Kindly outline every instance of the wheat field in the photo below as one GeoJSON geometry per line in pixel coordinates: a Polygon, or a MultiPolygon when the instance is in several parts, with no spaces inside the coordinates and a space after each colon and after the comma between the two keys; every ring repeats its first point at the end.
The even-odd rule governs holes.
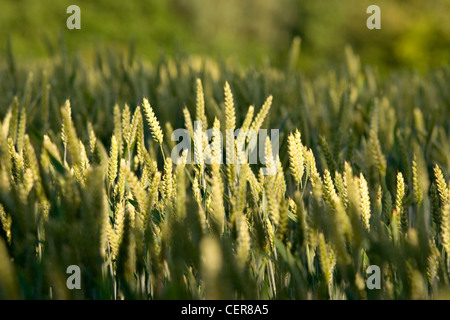
{"type": "MultiPolygon", "coordinates": [[[[100,50],[92,61],[62,52],[56,59],[30,65],[17,63],[11,53],[0,69],[0,299],[449,299],[450,265],[450,68],[444,67],[421,74],[406,71],[380,75],[373,66],[364,66],[350,48],[346,48],[346,61],[332,69],[305,76],[295,65],[299,52],[296,41],[284,69],[267,65],[256,70],[225,62],[182,55],[152,63],[129,55],[100,50]],[[260,164],[240,163],[219,164],[222,158],[220,132],[235,129],[279,129],[279,157],[273,158],[269,138],[264,142],[266,166],[274,175],[264,175],[260,164]],[[195,162],[174,163],[170,153],[176,143],[169,138],[177,128],[187,129],[193,138],[195,162]],[[74,264],[81,268],[81,290],[68,290],[66,268],[74,264]],[[373,264],[381,269],[381,289],[368,289],[366,269],[373,264]],[[211,165],[203,161],[205,129],[212,129],[211,165]],[[194,121],[202,122],[202,131],[194,129],[194,121]]],[[[248,150],[249,143],[244,134],[223,141],[223,152],[236,151],[238,141],[248,150]]]]}

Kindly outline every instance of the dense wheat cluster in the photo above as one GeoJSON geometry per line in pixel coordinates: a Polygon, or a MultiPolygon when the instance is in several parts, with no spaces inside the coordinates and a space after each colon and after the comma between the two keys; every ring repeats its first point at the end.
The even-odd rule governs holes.
{"type": "Polygon", "coordinates": [[[448,178],[450,166],[450,70],[444,67],[424,75],[393,73],[382,80],[371,67],[362,68],[358,58],[348,49],[346,66],[308,77],[294,68],[299,48],[294,48],[285,70],[267,66],[258,71],[185,56],[151,65],[129,56],[100,53],[93,63],[63,54],[50,63],[25,68],[18,65],[10,54],[0,74],[0,298],[57,299],[165,299],[182,298],[205,299],[395,299],[440,298],[448,296],[450,269],[450,192],[448,178]],[[262,165],[245,163],[249,142],[244,133],[262,128],[280,129],[280,157],[272,157],[271,140],[257,141],[264,144],[267,171],[274,175],[263,175],[262,165]],[[192,164],[184,152],[178,165],[170,155],[176,142],[169,139],[176,128],[187,128],[192,138],[192,164]],[[81,290],[68,290],[66,268],[72,264],[81,267],[81,290]],[[381,289],[368,290],[366,269],[370,264],[381,267],[381,289]],[[234,154],[241,162],[221,164],[226,154],[234,154]],[[243,129],[236,138],[226,137],[225,129],[243,129]],[[206,140],[203,131],[213,128],[212,140],[206,140]],[[212,164],[202,161],[208,152],[212,164]],[[203,123],[195,128],[194,120],[203,123]]]}

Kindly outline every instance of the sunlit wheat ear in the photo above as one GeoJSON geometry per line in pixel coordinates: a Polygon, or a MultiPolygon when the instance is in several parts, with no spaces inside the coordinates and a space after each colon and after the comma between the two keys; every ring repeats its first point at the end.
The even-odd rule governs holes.
{"type": "Polygon", "coordinates": [[[280,211],[279,200],[275,189],[276,187],[276,164],[273,159],[271,143],[269,137],[266,137],[265,154],[265,163],[267,174],[265,177],[264,184],[266,190],[266,194],[268,206],[268,210],[269,216],[271,220],[275,227],[278,227],[280,220],[280,211]]]}
{"type": "Polygon", "coordinates": [[[207,224],[205,212],[203,208],[202,201],[201,190],[200,192],[199,182],[197,177],[194,177],[192,185],[192,190],[194,198],[198,206],[198,214],[199,222],[201,226],[203,232],[206,233],[207,231],[208,226],[207,224]]]}
{"type": "MultiPolygon", "coordinates": [[[[442,211],[441,230],[441,234],[444,248],[447,253],[447,265],[450,261],[450,190],[448,190],[447,193],[447,201],[443,204],[442,211]]],[[[450,268],[449,264],[447,267],[450,268]]]]}
{"type": "Polygon", "coordinates": [[[208,126],[205,110],[205,101],[202,83],[201,79],[197,79],[196,82],[196,121],[201,121],[202,123],[203,130],[207,130],[208,126]]]}
{"type": "Polygon", "coordinates": [[[307,166],[309,167],[310,175],[310,179],[309,179],[313,188],[315,194],[320,197],[322,193],[322,180],[319,173],[316,165],[316,161],[313,153],[311,149],[309,149],[306,153],[306,158],[305,156],[307,166]]]}
{"type": "Polygon", "coordinates": [[[302,178],[304,170],[304,164],[303,147],[301,141],[301,137],[300,133],[297,129],[294,135],[291,133],[288,137],[288,149],[290,164],[290,170],[292,175],[296,181],[297,185],[301,185],[302,181],[302,178]]]}
{"type": "Polygon", "coordinates": [[[348,192],[347,185],[345,181],[345,179],[342,174],[337,171],[336,170],[335,175],[334,183],[339,196],[342,200],[342,202],[345,208],[349,207],[348,206],[348,192]]]}
{"type": "Polygon", "coordinates": [[[441,213],[440,206],[439,202],[440,202],[439,194],[437,190],[436,185],[433,183],[430,188],[430,207],[431,213],[433,220],[436,225],[437,228],[440,229],[441,223],[442,214],[441,213]]]}
{"type": "Polygon", "coordinates": [[[275,165],[277,168],[276,175],[275,184],[278,200],[280,203],[285,197],[286,193],[286,189],[287,187],[283,168],[279,157],[277,156],[276,160],[275,165]]]}
{"type": "Polygon", "coordinates": [[[121,165],[121,169],[125,174],[125,178],[132,193],[137,202],[140,212],[140,213],[144,213],[147,210],[148,198],[146,193],[139,182],[139,181],[135,174],[131,171],[127,165],[122,162],[121,165]]]}
{"type": "Polygon", "coordinates": [[[413,183],[414,199],[418,205],[419,204],[421,203],[423,198],[423,194],[419,181],[419,177],[416,159],[416,157],[414,154],[414,158],[412,164],[413,183]]]}
{"type": "Polygon", "coordinates": [[[237,140],[243,139],[248,133],[248,131],[252,122],[254,114],[254,106],[250,106],[247,113],[241,128],[241,131],[239,132],[237,140]]]}
{"type": "Polygon", "coordinates": [[[250,128],[251,133],[257,134],[263,123],[270,109],[272,104],[273,98],[272,96],[269,96],[263,105],[256,117],[250,128]]]}
{"type": "Polygon", "coordinates": [[[400,227],[401,224],[403,229],[406,229],[407,225],[407,220],[406,215],[404,211],[403,204],[405,193],[405,184],[402,172],[398,172],[397,177],[397,187],[395,205],[395,210],[396,214],[397,222],[400,227]]]}
{"type": "Polygon", "coordinates": [[[109,220],[106,228],[108,243],[111,250],[112,257],[114,258],[117,256],[118,252],[119,245],[118,238],[117,234],[114,229],[109,220]]]}
{"type": "Polygon", "coordinates": [[[254,107],[250,106],[247,113],[242,126],[239,132],[236,140],[236,144],[237,158],[238,158],[240,163],[244,163],[246,162],[245,153],[245,145],[246,139],[250,134],[249,130],[253,117],[254,111],[254,107]]]}
{"type": "Polygon", "coordinates": [[[225,105],[225,113],[226,129],[229,129],[234,131],[236,124],[236,119],[234,102],[233,97],[230,86],[229,86],[228,82],[226,82],[224,87],[225,105]]]}
{"type": "Polygon", "coordinates": [[[48,158],[48,155],[46,155],[46,152],[50,153],[56,159],[60,162],[61,162],[61,157],[58,148],[51,140],[47,135],[44,135],[43,138],[43,145],[41,158],[41,162],[44,160],[42,159],[48,158]]]}
{"type": "Polygon", "coordinates": [[[126,143],[130,140],[132,128],[130,123],[131,121],[131,112],[128,104],[125,104],[122,114],[122,136],[126,143]]]}
{"type": "Polygon", "coordinates": [[[172,159],[168,157],[168,158],[165,159],[164,167],[164,171],[162,188],[162,192],[163,200],[168,204],[171,199],[173,195],[174,186],[173,171],[173,166],[172,159]]]}
{"type": "Polygon", "coordinates": [[[235,212],[239,212],[243,213],[245,209],[247,201],[246,202],[247,188],[248,173],[249,167],[247,166],[242,166],[239,178],[239,183],[236,194],[236,201],[235,212]]]}
{"type": "Polygon", "coordinates": [[[103,202],[101,216],[99,220],[101,224],[100,231],[100,252],[101,256],[105,259],[107,255],[106,250],[107,252],[108,240],[108,232],[111,228],[110,218],[109,213],[109,205],[107,197],[106,192],[105,190],[102,190],[102,200],[103,202]]]}
{"type": "Polygon", "coordinates": [[[224,232],[225,216],[225,212],[223,200],[223,184],[219,169],[219,165],[215,164],[212,165],[213,173],[212,171],[211,185],[212,201],[211,205],[212,209],[211,219],[215,229],[221,236],[224,232]]]}
{"type": "Polygon", "coordinates": [[[4,141],[8,135],[9,130],[11,122],[12,116],[12,111],[10,106],[7,111],[2,121],[0,118],[0,138],[1,136],[4,141]]]}
{"type": "Polygon", "coordinates": [[[155,115],[153,110],[148,101],[148,99],[144,98],[143,101],[143,106],[150,129],[151,129],[152,135],[156,142],[161,145],[163,141],[163,134],[159,123],[155,115]]]}
{"type": "Polygon", "coordinates": [[[249,229],[247,220],[245,216],[242,212],[239,212],[236,218],[237,231],[238,235],[237,244],[237,251],[236,253],[239,265],[242,269],[246,264],[249,258],[251,246],[249,229]]]}
{"type": "Polygon", "coordinates": [[[288,226],[289,218],[289,205],[287,200],[284,197],[280,199],[280,219],[279,226],[277,230],[277,236],[280,240],[284,241],[286,238],[287,234],[286,234],[288,226]]]}
{"type": "Polygon", "coordinates": [[[362,173],[360,173],[359,182],[359,186],[361,207],[361,213],[365,228],[369,231],[370,229],[370,219],[371,215],[370,204],[370,200],[368,186],[367,182],[362,173]]]}
{"type": "Polygon", "coordinates": [[[120,162],[118,179],[114,190],[114,195],[120,199],[124,198],[125,190],[125,182],[126,168],[127,164],[125,159],[121,159],[120,162]]]}
{"type": "Polygon", "coordinates": [[[115,207],[114,220],[114,230],[117,236],[117,241],[119,246],[122,240],[124,229],[125,209],[125,208],[122,202],[118,202],[115,207]]]}
{"type": "Polygon", "coordinates": [[[212,147],[212,162],[210,163],[217,164],[221,164],[222,162],[222,151],[221,138],[220,125],[220,121],[216,118],[215,118],[213,126],[213,131],[212,136],[213,134],[212,147]]]}
{"type": "Polygon", "coordinates": [[[13,138],[8,138],[8,151],[12,164],[13,164],[12,169],[12,176],[17,180],[15,181],[20,180],[23,174],[24,168],[24,164],[23,157],[19,154],[16,152],[16,148],[12,139],[13,138]]]}
{"type": "Polygon", "coordinates": [[[116,138],[117,143],[119,152],[119,156],[123,155],[122,154],[123,145],[122,128],[123,127],[122,120],[122,116],[120,108],[118,104],[115,104],[113,114],[114,129],[113,134],[116,138]]]}
{"type": "Polygon", "coordinates": [[[178,218],[184,218],[186,211],[186,185],[185,170],[187,155],[187,150],[184,150],[181,156],[181,163],[178,164],[176,168],[176,210],[178,218]]]}
{"type": "Polygon", "coordinates": [[[274,177],[276,173],[276,169],[277,170],[272,151],[272,145],[269,137],[268,136],[266,137],[265,152],[264,159],[267,172],[267,175],[270,176],[274,177]]]}
{"type": "Polygon", "coordinates": [[[242,167],[246,167],[247,173],[247,178],[254,196],[256,196],[258,200],[261,194],[263,190],[263,186],[261,185],[253,172],[250,167],[248,163],[244,163],[242,167]]]}
{"type": "MultiPolygon", "coordinates": [[[[64,152],[66,152],[68,141],[68,135],[67,131],[66,124],[63,117],[61,127],[61,140],[65,149],[64,152]]],[[[66,104],[64,107],[69,118],[71,118],[71,111],[70,102],[66,102],[66,104]]]]}
{"type": "Polygon", "coordinates": [[[63,128],[62,132],[64,133],[64,138],[63,142],[68,148],[70,155],[72,159],[72,165],[81,165],[81,155],[79,145],[79,141],[71,116],[71,109],[69,100],[66,99],[65,106],[61,108],[61,113],[63,121],[63,128]]]}
{"type": "Polygon", "coordinates": [[[12,220],[10,216],[6,214],[6,213],[3,206],[0,203],[0,222],[4,232],[6,236],[6,239],[9,245],[11,244],[11,228],[12,220]]]}
{"type": "Polygon", "coordinates": [[[444,176],[441,170],[438,165],[435,165],[434,169],[433,167],[434,172],[437,189],[440,199],[442,207],[444,205],[445,205],[448,199],[447,184],[446,184],[444,176]]]}
{"type": "Polygon", "coordinates": [[[85,146],[81,140],[79,140],[80,151],[81,161],[81,168],[83,171],[87,169],[90,163],[88,158],[85,146]]]}
{"type": "Polygon", "coordinates": [[[138,111],[140,107],[137,107],[135,112],[132,117],[131,121],[129,124],[128,129],[126,132],[126,136],[124,133],[124,138],[126,142],[129,154],[128,153],[129,161],[131,158],[133,153],[132,152],[132,148],[134,145],[135,140],[136,136],[137,126],[137,120],[138,116],[136,111],[138,111]]]}
{"type": "Polygon", "coordinates": [[[434,241],[433,240],[429,240],[430,252],[430,254],[427,259],[427,274],[430,284],[433,284],[439,279],[437,278],[439,269],[440,261],[440,253],[434,241]]]}
{"type": "Polygon", "coordinates": [[[200,208],[201,206],[202,208],[202,198],[199,184],[198,179],[197,177],[194,177],[192,184],[193,195],[195,200],[200,208]]]}
{"type": "Polygon", "coordinates": [[[330,205],[334,207],[337,196],[337,195],[331,176],[330,171],[327,169],[324,170],[323,183],[324,181],[323,188],[323,193],[325,198],[330,205]]]}
{"type": "Polygon", "coordinates": [[[204,164],[203,145],[203,136],[204,134],[202,129],[200,125],[195,128],[193,140],[194,142],[194,162],[199,169],[201,174],[202,173],[203,173],[204,164]]]}
{"type": "Polygon", "coordinates": [[[268,244],[266,248],[267,253],[271,254],[273,252],[275,245],[274,241],[275,237],[274,226],[268,216],[265,221],[265,227],[267,235],[267,240],[268,244]]]}
{"type": "Polygon", "coordinates": [[[159,188],[161,180],[161,172],[157,171],[154,175],[153,179],[151,182],[149,192],[150,197],[151,201],[151,207],[153,207],[158,203],[159,199],[159,188]]]}
{"type": "Polygon", "coordinates": [[[90,155],[92,156],[94,155],[97,144],[97,138],[91,122],[88,122],[89,143],[89,147],[90,155]]]}
{"type": "Polygon", "coordinates": [[[144,163],[145,159],[145,154],[146,152],[144,138],[144,126],[142,116],[142,114],[140,110],[140,107],[137,107],[135,112],[136,116],[135,124],[136,126],[136,141],[137,157],[139,161],[140,164],[144,163]]]}
{"type": "Polygon", "coordinates": [[[235,140],[234,132],[236,124],[236,119],[234,103],[232,93],[227,81],[224,88],[225,102],[225,118],[226,140],[226,151],[227,161],[228,169],[227,167],[228,181],[229,185],[234,184],[235,173],[235,169],[234,164],[236,163],[235,140]]]}
{"type": "Polygon", "coordinates": [[[320,266],[324,277],[328,286],[331,286],[332,282],[333,265],[332,261],[332,257],[330,257],[330,252],[325,240],[324,236],[322,232],[320,232],[318,238],[318,250],[320,266]]]}
{"type": "Polygon", "coordinates": [[[185,127],[188,131],[191,137],[195,136],[194,135],[194,129],[192,119],[189,111],[187,107],[185,107],[183,108],[183,112],[185,123],[185,127]]]}
{"type": "Polygon", "coordinates": [[[46,206],[48,201],[45,194],[43,189],[41,175],[38,158],[37,157],[34,148],[31,143],[28,135],[25,135],[24,142],[25,140],[24,147],[24,158],[26,166],[32,171],[33,175],[33,179],[35,182],[35,187],[37,196],[41,203],[41,205],[46,206]]]}
{"type": "Polygon", "coordinates": [[[108,181],[111,186],[114,182],[116,178],[118,169],[118,147],[116,139],[114,135],[113,134],[111,141],[110,156],[108,166],[108,181]]]}

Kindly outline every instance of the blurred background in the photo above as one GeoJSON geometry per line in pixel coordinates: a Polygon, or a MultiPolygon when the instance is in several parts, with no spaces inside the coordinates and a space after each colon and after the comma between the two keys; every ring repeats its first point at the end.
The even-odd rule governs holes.
{"type": "Polygon", "coordinates": [[[382,69],[391,68],[410,68],[422,71],[448,63],[450,55],[450,0],[391,0],[387,1],[347,0],[308,1],[296,0],[175,0],[120,1],[102,0],[91,1],[57,0],[0,0],[0,46],[4,57],[8,35],[10,36],[14,55],[23,59],[50,58],[58,48],[58,37],[62,36],[71,52],[79,52],[88,55],[100,44],[112,47],[127,48],[132,42],[138,55],[151,59],[157,59],[161,53],[172,54],[177,52],[225,58],[232,57],[243,63],[258,65],[269,61],[274,65],[284,66],[292,40],[296,36],[301,36],[301,56],[299,67],[309,70],[319,67],[325,67],[343,59],[345,45],[349,44],[360,57],[363,63],[376,64],[382,69]],[[75,3],[81,7],[81,30],[67,30],[66,25],[66,7],[75,3]],[[367,30],[366,25],[366,9],[371,3],[381,7],[381,30],[367,30]]]}

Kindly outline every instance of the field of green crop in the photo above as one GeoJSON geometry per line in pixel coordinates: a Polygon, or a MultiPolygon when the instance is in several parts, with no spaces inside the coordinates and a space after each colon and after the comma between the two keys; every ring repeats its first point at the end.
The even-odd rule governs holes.
{"type": "MultiPolygon", "coordinates": [[[[284,69],[267,64],[257,69],[231,63],[180,55],[150,63],[128,53],[101,51],[90,61],[63,51],[51,61],[25,65],[15,60],[10,52],[0,66],[0,299],[27,299],[448,299],[450,295],[450,68],[443,67],[420,74],[397,71],[381,77],[375,67],[362,65],[350,48],[345,49],[346,60],[331,70],[306,76],[296,67],[299,56],[299,42],[295,40],[284,69]],[[280,129],[280,157],[272,158],[269,139],[265,145],[266,166],[277,174],[263,176],[260,164],[173,163],[171,134],[176,128],[188,129],[197,148],[195,156],[199,159],[206,143],[200,130],[193,130],[193,121],[202,121],[203,129],[213,128],[211,157],[220,159],[218,134],[228,129],[280,129]],[[73,264],[81,268],[81,290],[68,290],[66,269],[73,264]],[[369,265],[381,268],[381,289],[369,289],[366,285],[369,265]]],[[[248,145],[244,135],[224,141],[224,151],[236,148],[236,140],[248,145]]]]}

